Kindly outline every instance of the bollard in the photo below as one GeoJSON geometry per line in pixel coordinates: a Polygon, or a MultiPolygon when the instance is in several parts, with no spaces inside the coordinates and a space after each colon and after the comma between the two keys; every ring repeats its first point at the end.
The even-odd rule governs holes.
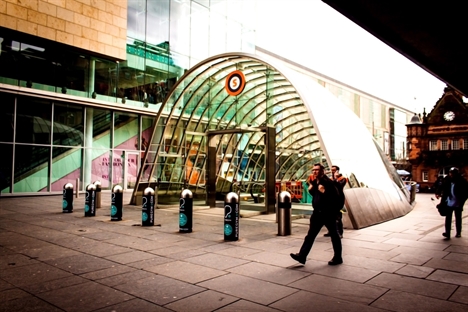
{"type": "Polygon", "coordinates": [[[64,213],[72,213],[73,211],[73,184],[71,183],[66,183],[63,188],[63,192],[62,211],[64,213]]]}
{"type": "Polygon", "coordinates": [[[85,207],[85,217],[88,217],[95,216],[96,210],[95,203],[96,203],[95,199],[96,195],[96,188],[94,184],[89,184],[86,188],[85,207]]]}
{"type": "Polygon", "coordinates": [[[181,192],[180,198],[179,221],[179,232],[184,233],[191,233],[193,224],[193,193],[188,189],[186,189],[181,192]]]}
{"type": "Polygon", "coordinates": [[[76,180],[76,188],[75,197],[78,198],[79,198],[80,181],[80,180],[78,177],[76,180]]]}
{"type": "Polygon", "coordinates": [[[155,196],[155,192],[151,187],[147,187],[144,191],[144,193],[142,199],[142,226],[153,226],[154,224],[154,218],[155,196]]]}
{"type": "Polygon", "coordinates": [[[239,238],[239,196],[235,192],[231,192],[226,195],[224,206],[224,241],[237,241],[239,238]]]}
{"type": "Polygon", "coordinates": [[[120,221],[122,220],[123,208],[123,190],[121,186],[119,185],[115,185],[112,190],[111,205],[111,221],[120,221]]]}
{"type": "Polygon", "coordinates": [[[278,217],[278,235],[282,236],[291,235],[291,197],[290,193],[286,191],[283,191],[278,194],[278,207],[277,211],[278,217]]]}
{"type": "Polygon", "coordinates": [[[93,183],[96,187],[96,208],[101,208],[101,190],[102,190],[101,186],[101,182],[98,180],[93,183]]]}

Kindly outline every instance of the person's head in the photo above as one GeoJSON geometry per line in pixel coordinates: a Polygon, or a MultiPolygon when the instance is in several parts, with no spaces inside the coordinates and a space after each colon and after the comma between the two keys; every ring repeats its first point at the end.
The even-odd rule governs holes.
{"type": "Polygon", "coordinates": [[[458,168],[454,167],[452,167],[451,169],[450,167],[449,174],[452,177],[457,177],[459,175],[459,171],[458,168]]]}
{"type": "Polygon", "coordinates": [[[339,166],[334,165],[331,167],[331,172],[333,177],[334,176],[337,174],[339,174],[339,170],[340,170],[339,166]]]}
{"type": "Polygon", "coordinates": [[[315,163],[312,169],[312,174],[317,178],[319,178],[323,176],[324,174],[324,166],[322,164],[318,163],[316,165],[315,163]]]}

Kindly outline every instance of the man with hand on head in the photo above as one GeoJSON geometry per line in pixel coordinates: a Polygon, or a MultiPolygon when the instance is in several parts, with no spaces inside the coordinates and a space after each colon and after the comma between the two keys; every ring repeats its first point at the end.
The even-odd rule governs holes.
{"type": "Polygon", "coordinates": [[[324,174],[324,167],[320,164],[314,164],[312,171],[313,178],[309,185],[309,193],[313,196],[312,205],[314,210],[310,220],[310,224],[309,229],[299,253],[289,255],[295,260],[305,265],[308,255],[313,245],[315,239],[324,225],[330,233],[334,252],[334,257],[327,263],[330,265],[337,265],[343,263],[342,256],[342,249],[341,240],[336,229],[336,217],[342,207],[339,203],[340,202],[338,190],[335,186],[333,181],[324,174]]]}

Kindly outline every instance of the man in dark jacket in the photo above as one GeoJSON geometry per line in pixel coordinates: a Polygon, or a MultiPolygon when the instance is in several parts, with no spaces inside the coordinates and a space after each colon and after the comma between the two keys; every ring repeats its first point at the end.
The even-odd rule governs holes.
{"type": "Polygon", "coordinates": [[[295,260],[303,264],[305,264],[308,255],[316,237],[325,224],[331,236],[332,243],[334,252],[334,256],[332,260],[327,263],[330,265],[337,265],[343,263],[342,256],[342,249],[341,240],[336,229],[336,217],[342,207],[340,203],[339,195],[333,181],[324,174],[324,167],[320,164],[315,164],[312,170],[313,178],[309,185],[309,192],[312,196],[313,213],[310,219],[310,224],[309,229],[299,253],[289,255],[295,260]]]}
{"type": "Polygon", "coordinates": [[[441,234],[445,237],[444,240],[450,240],[450,235],[452,223],[452,216],[454,211],[455,213],[456,237],[461,237],[462,221],[462,213],[464,204],[468,196],[468,183],[460,174],[458,168],[453,167],[449,170],[449,174],[443,179],[441,186],[436,191],[436,198],[441,197],[441,203],[446,205],[449,209],[445,221],[445,232],[441,234]]]}
{"type": "MultiPolygon", "coordinates": [[[[344,208],[345,196],[343,191],[348,181],[348,179],[342,175],[339,171],[340,170],[339,166],[333,165],[331,168],[332,180],[335,184],[335,186],[337,189],[342,202],[343,202],[343,206],[342,209],[344,208]]],[[[341,209],[340,212],[337,216],[336,225],[337,230],[340,236],[340,238],[343,238],[344,231],[342,219],[342,213],[341,209]]],[[[324,234],[325,237],[329,237],[331,236],[329,232],[324,234]]]]}

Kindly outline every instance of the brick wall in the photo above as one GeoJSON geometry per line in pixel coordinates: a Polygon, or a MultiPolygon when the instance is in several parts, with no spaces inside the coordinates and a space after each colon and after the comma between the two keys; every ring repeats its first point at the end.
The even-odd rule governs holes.
{"type": "Polygon", "coordinates": [[[126,58],[127,10],[127,0],[0,0],[0,26],[70,45],[76,47],[106,55],[122,60],[126,58]]]}

